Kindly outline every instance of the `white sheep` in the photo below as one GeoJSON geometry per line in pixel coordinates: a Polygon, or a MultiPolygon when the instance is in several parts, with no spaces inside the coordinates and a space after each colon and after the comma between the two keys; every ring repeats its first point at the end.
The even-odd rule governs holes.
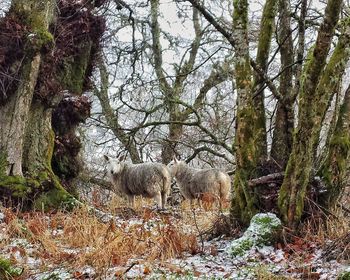
{"type": "Polygon", "coordinates": [[[168,166],[170,170],[172,177],[175,177],[176,182],[178,185],[182,194],[185,198],[190,200],[192,206],[193,204],[193,200],[197,199],[200,204],[202,198],[207,194],[213,195],[219,202],[221,208],[223,202],[227,202],[229,199],[231,187],[231,179],[227,173],[214,168],[204,169],[198,169],[189,167],[184,161],[180,161],[175,158],[168,166]]]}
{"type": "Polygon", "coordinates": [[[149,198],[155,198],[158,206],[162,209],[165,209],[167,198],[170,192],[171,181],[171,177],[168,167],[160,163],[146,163],[134,164],[123,162],[119,159],[114,159],[104,155],[104,158],[107,164],[107,173],[114,187],[114,191],[126,195],[133,208],[135,205],[135,196],[138,195],[149,198]]]}

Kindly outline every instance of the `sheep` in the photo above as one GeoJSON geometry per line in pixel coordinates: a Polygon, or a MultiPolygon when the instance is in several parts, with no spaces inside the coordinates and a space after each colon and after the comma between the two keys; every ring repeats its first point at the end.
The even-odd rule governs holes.
{"type": "Polygon", "coordinates": [[[204,199],[208,194],[213,195],[217,200],[219,198],[220,210],[222,206],[222,202],[228,201],[229,199],[231,187],[231,180],[228,174],[224,172],[217,169],[212,168],[206,169],[198,169],[189,167],[184,161],[180,161],[175,158],[168,166],[172,177],[175,177],[176,182],[179,186],[181,192],[185,199],[189,199],[192,207],[193,203],[193,199],[197,199],[201,206],[201,199],[205,200],[204,199]]]}
{"type": "Polygon", "coordinates": [[[170,170],[165,165],[158,163],[149,163],[131,164],[121,161],[121,158],[118,159],[114,159],[104,155],[107,166],[107,174],[113,185],[115,192],[126,195],[133,208],[135,205],[135,196],[138,195],[149,198],[155,198],[158,207],[165,209],[167,198],[170,192],[171,180],[170,170]]]}

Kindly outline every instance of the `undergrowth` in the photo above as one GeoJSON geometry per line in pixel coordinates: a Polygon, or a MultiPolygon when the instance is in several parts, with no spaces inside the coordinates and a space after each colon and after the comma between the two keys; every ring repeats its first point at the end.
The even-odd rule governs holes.
{"type": "MultiPolygon", "coordinates": [[[[183,256],[185,254],[197,254],[200,250],[197,237],[200,231],[204,231],[209,227],[210,219],[200,216],[196,217],[196,227],[190,227],[194,224],[192,210],[184,210],[177,219],[172,214],[154,211],[151,207],[140,207],[145,203],[138,199],[135,208],[127,218],[122,218],[117,214],[122,214],[121,209],[126,212],[127,207],[122,204],[109,205],[116,216],[107,223],[101,221],[86,208],[80,208],[70,213],[59,212],[48,215],[40,212],[20,213],[15,213],[6,208],[5,213],[6,229],[4,233],[5,238],[0,242],[4,247],[13,238],[23,239],[37,247],[31,256],[46,261],[41,265],[45,266],[45,263],[58,264],[73,268],[83,267],[89,265],[99,272],[100,278],[110,267],[125,266],[131,260],[141,260],[145,263],[151,263],[155,260],[162,261],[183,256]]],[[[18,251],[25,263],[28,258],[26,251],[19,246],[11,250],[14,255],[18,251]]]]}
{"type": "MultiPolygon", "coordinates": [[[[103,222],[87,208],[83,207],[69,213],[63,212],[48,213],[34,212],[23,213],[4,208],[0,210],[4,215],[2,232],[0,230],[0,247],[4,248],[11,243],[9,251],[5,253],[13,265],[24,268],[23,274],[15,279],[28,279],[31,273],[27,263],[34,259],[41,260],[40,271],[50,271],[52,266],[67,268],[74,271],[77,279],[83,279],[79,269],[89,266],[95,270],[94,279],[107,279],[107,275],[111,268],[117,268],[113,275],[118,279],[123,277],[132,266],[142,267],[141,275],[172,275],[173,279],[192,279],[197,276],[195,271],[185,271],[180,267],[171,263],[171,259],[184,257],[203,253],[203,242],[212,238],[220,238],[224,234],[233,236],[238,234],[239,228],[233,233],[228,224],[227,216],[218,210],[206,211],[197,207],[194,210],[188,202],[184,202],[179,208],[161,212],[154,210],[153,201],[138,198],[134,209],[131,209],[125,201],[117,197],[113,197],[108,203],[99,203],[100,199],[96,193],[93,204],[112,214],[112,219],[103,222]],[[165,270],[159,274],[155,270],[154,262],[160,263],[165,270]],[[17,240],[15,246],[12,240],[17,240]]],[[[340,242],[346,242],[345,236],[350,233],[350,225],[349,218],[341,210],[337,209],[332,214],[318,219],[311,219],[302,226],[298,234],[286,231],[280,242],[276,246],[283,251],[285,258],[299,264],[301,268],[297,267],[299,273],[306,279],[317,276],[308,264],[318,249],[322,248],[324,253],[338,251],[337,255],[331,259],[341,258],[349,259],[350,253],[349,242],[345,244],[340,242]]],[[[264,266],[258,266],[252,271],[257,279],[292,279],[274,274],[264,266]]],[[[218,255],[217,248],[211,247],[209,254],[213,256],[218,255]]]]}

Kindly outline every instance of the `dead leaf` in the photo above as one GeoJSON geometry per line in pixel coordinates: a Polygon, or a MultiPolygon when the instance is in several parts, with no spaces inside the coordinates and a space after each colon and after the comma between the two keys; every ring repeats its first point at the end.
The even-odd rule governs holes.
{"type": "Polygon", "coordinates": [[[150,267],[146,266],[145,265],[143,273],[146,275],[150,274],[152,270],[151,271],[150,267]]]}

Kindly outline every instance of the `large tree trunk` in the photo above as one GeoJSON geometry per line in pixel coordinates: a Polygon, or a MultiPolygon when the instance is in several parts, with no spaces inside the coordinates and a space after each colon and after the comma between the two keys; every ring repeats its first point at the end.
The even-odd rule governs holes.
{"type": "Polygon", "coordinates": [[[40,186],[37,190],[35,190],[33,207],[37,209],[52,209],[59,206],[70,207],[74,204],[73,199],[62,186],[56,174],[52,171],[51,160],[53,155],[55,134],[54,133],[51,125],[52,109],[44,108],[46,107],[35,99],[32,103],[29,116],[29,120],[27,124],[26,136],[23,147],[23,170],[25,174],[29,174],[33,179],[37,181],[40,186]]]}
{"type": "MultiPolygon", "coordinates": [[[[14,91],[5,92],[4,96],[10,96],[0,104],[0,124],[7,129],[1,130],[0,171],[0,192],[4,198],[14,201],[20,200],[27,205],[42,209],[55,208],[61,205],[71,207],[75,200],[62,186],[51,165],[55,143],[55,135],[51,124],[53,108],[57,106],[63,97],[63,91],[67,91],[77,94],[81,94],[87,77],[91,74],[91,60],[94,53],[93,47],[97,47],[101,32],[102,21],[91,14],[94,4],[85,4],[90,13],[80,13],[80,8],[74,3],[59,1],[13,1],[10,11],[0,24],[6,24],[6,19],[15,17],[19,28],[25,27],[21,39],[26,43],[21,45],[24,59],[22,63],[16,61],[12,62],[15,66],[20,65],[21,79],[14,91]],[[84,25],[85,29],[74,28],[70,21],[84,25]],[[49,23],[52,28],[54,35],[49,32],[49,23]],[[79,37],[71,33],[78,32],[79,37]]],[[[71,127],[75,120],[71,120],[67,127],[71,127]]],[[[3,69],[9,65],[1,65],[3,69]]],[[[63,131],[68,130],[65,126],[63,131]]]]}
{"type": "Polygon", "coordinates": [[[341,107],[334,132],[330,139],[328,155],[327,155],[326,159],[320,169],[319,174],[326,187],[327,191],[323,196],[321,202],[325,207],[330,208],[336,205],[336,203],[343,192],[347,182],[349,166],[350,144],[350,85],[346,91],[343,103],[341,107]]]}
{"type": "Polygon", "coordinates": [[[251,79],[252,75],[250,64],[248,37],[248,1],[242,0],[234,0],[233,30],[233,35],[236,43],[235,56],[235,77],[238,99],[238,103],[236,119],[235,145],[236,153],[236,166],[234,182],[234,195],[232,201],[231,210],[231,214],[244,223],[248,223],[250,219],[257,211],[257,197],[252,188],[248,186],[248,180],[256,177],[257,155],[254,126],[256,114],[253,100],[252,85],[251,79]]]}
{"type": "MultiPolygon", "coordinates": [[[[25,201],[30,195],[32,200],[36,194],[41,192],[49,186],[42,184],[49,181],[60,192],[54,192],[58,199],[60,199],[59,193],[64,193],[65,198],[69,197],[51,171],[51,159],[53,148],[53,134],[45,134],[46,142],[41,141],[29,146],[27,144],[26,131],[33,132],[31,138],[36,138],[35,127],[38,127],[46,133],[45,128],[47,125],[43,123],[41,118],[36,119],[41,123],[32,123],[32,118],[35,113],[32,109],[32,103],[40,66],[42,59],[41,51],[47,44],[52,43],[53,37],[48,31],[48,27],[54,16],[54,11],[55,3],[51,0],[39,2],[35,1],[13,1],[8,17],[12,16],[18,20],[18,24],[22,26],[26,26],[31,34],[35,34],[34,39],[30,40],[27,32],[23,34],[22,40],[26,40],[26,44],[32,46],[22,50],[24,54],[23,62],[19,62],[15,61],[14,64],[20,63],[20,81],[14,92],[6,92],[10,99],[6,101],[0,107],[1,138],[1,145],[0,192],[6,196],[25,201]],[[31,155],[41,150],[42,145],[49,148],[44,150],[33,159],[31,155]],[[43,166],[41,174],[35,170],[38,166],[43,166]],[[30,163],[34,168],[28,168],[30,163]],[[22,177],[24,173],[26,178],[22,177]]],[[[50,119],[47,126],[51,126],[50,119]]],[[[7,21],[5,17],[2,21],[7,21]]]]}
{"type": "Polygon", "coordinates": [[[342,2],[341,0],[329,0],[325,12],[324,20],[320,28],[314,49],[310,52],[309,59],[305,67],[300,93],[298,124],[294,135],[292,151],[287,166],[284,180],[280,190],[278,203],[281,215],[285,223],[292,227],[296,226],[300,220],[304,209],[304,202],[307,186],[310,179],[310,175],[313,164],[313,157],[315,138],[314,133],[317,128],[314,112],[319,104],[319,98],[317,88],[324,68],[331,44],[335,27],[338,21],[342,2]]]}
{"type": "Polygon", "coordinates": [[[289,0],[279,0],[279,16],[280,20],[279,33],[279,38],[278,43],[280,44],[281,66],[281,71],[279,92],[282,99],[278,101],[275,119],[275,123],[271,149],[271,157],[273,162],[277,165],[280,170],[284,170],[286,166],[292,147],[292,138],[294,126],[294,113],[293,106],[294,108],[293,86],[292,82],[293,80],[293,70],[292,66],[294,61],[292,30],[291,29],[291,13],[289,0]]]}
{"type": "MultiPolygon", "coordinates": [[[[253,101],[256,115],[254,125],[256,148],[257,163],[258,175],[264,175],[264,166],[267,160],[267,142],[266,125],[265,106],[264,102],[265,98],[263,88],[265,83],[262,77],[255,72],[254,73],[252,90],[255,96],[254,95],[253,101]]],[[[277,1],[273,0],[269,0],[265,2],[260,25],[260,31],[258,40],[258,44],[256,62],[262,71],[266,74],[268,67],[268,62],[270,51],[272,37],[274,29],[274,22],[276,14],[277,1]]]]}
{"type": "MultiPolygon", "coordinates": [[[[323,72],[319,84],[317,88],[318,98],[318,105],[315,109],[315,113],[314,150],[314,157],[317,153],[317,146],[319,142],[322,125],[325,119],[326,113],[329,108],[330,108],[332,100],[334,96],[341,87],[342,77],[345,71],[347,65],[350,58],[350,52],[348,48],[350,41],[350,26],[349,17],[343,21],[343,29],[337,44],[330,58],[328,63],[323,72]]],[[[335,112],[337,109],[335,107],[335,112]]]]}
{"type": "MultiPolygon", "coordinates": [[[[26,41],[28,49],[23,57],[21,57],[21,61],[15,61],[8,68],[19,66],[18,70],[20,74],[18,87],[12,92],[7,92],[8,100],[2,105],[0,105],[0,123],[1,127],[0,136],[0,148],[6,156],[8,163],[6,170],[6,175],[23,175],[22,166],[23,144],[26,126],[39,70],[41,59],[40,49],[43,45],[49,43],[49,40],[53,38],[48,31],[48,26],[53,16],[53,9],[54,1],[50,0],[43,1],[42,5],[38,4],[35,0],[29,1],[13,1],[8,16],[12,16],[19,20],[21,24],[26,26],[36,35],[32,41],[25,38],[21,39],[26,41]],[[46,35],[47,42],[44,40],[46,35]]],[[[11,55],[9,51],[6,55],[11,55]]],[[[5,22],[6,18],[1,20],[5,22]]],[[[24,36],[29,34],[22,34],[24,36]]]]}
{"type": "Polygon", "coordinates": [[[30,107],[33,95],[40,64],[41,57],[38,53],[34,58],[28,58],[21,70],[22,73],[20,85],[14,94],[10,98],[5,105],[0,107],[0,114],[1,118],[0,123],[1,128],[0,137],[1,149],[4,154],[5,152],[8,163],[6,170],[6,175],[23,175],[22,166],[23,144],[25,131],[30,107]]]}

